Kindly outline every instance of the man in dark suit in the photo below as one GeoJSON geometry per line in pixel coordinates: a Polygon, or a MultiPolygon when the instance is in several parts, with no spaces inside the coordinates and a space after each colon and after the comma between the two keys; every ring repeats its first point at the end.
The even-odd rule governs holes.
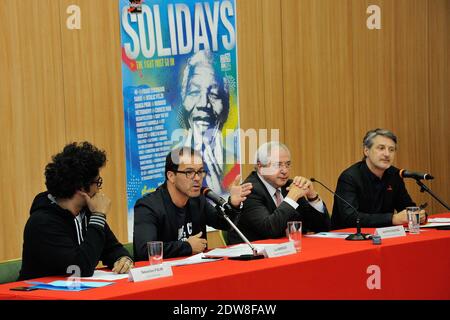
{"type": "MultiPolygon", "coordinates": [[[[251,241],[265,239],[286,237],[287,221],[303,221],[302,229],[304,233],[310,231],[328,231],[330,227],[330,219],[325,205],[313,187],[312,182],[302,176],[295,176],[293,180],[289,179],[291,160],[289,149],[284,144],[277,142],[270,142],[261,146],[257,151],[255,171],[250,174],[245,181],[252,184],[253,188],[243,205],[237,225],[245,236],[251,241]]],[[[228,233],[228,242],[233,244],[243,242],[234,230],[228,233]]]]}
{"type": "MultiPolygon", "coordinates": [[[[399,175],[399,169],[392,165],[394,161],[397,148],[397,138],[391,130],[378,128],[368,131],[363,139],[363,160],[354,164],[342,172],[338,179],[336,193],[342,197],[358,210],[361,227],[382,227],[407,224],[408,222],[406,207],[415,205],[407,191],[403,180],[399,175]]],[[[356,215],[355,210],[335,196],[332,217],[332,229],[338,229],[356,226],[356,215]]],[[[420,223],[426,223],[426,211],[420,210],[420,223]]]]}
{"type": "MultiPolygon", "coordinates": [[[[212,206],[200,192],[203,180],[206,175],[201,154],[193,149],[186,147],[173,149],[167,156],[165,169],[166,181],[154,192],[146,195],[137,201],[134,208],[134,251],[136,261],[148,259],[147,242],[156,240],[163,241],[163,257],[167,258],[190,255],[202,252],[207,248],[206,231],[206,224],[218,229],[226,230],[230,228],[219,209],[212,206]]],[[[233,210],[227,213],[233,220],[240,212],[240,206],[250,192],[252,187],[250,183],[239,184],[240,174],[235,179],[230,189],[229,202],[233,210]]]]}

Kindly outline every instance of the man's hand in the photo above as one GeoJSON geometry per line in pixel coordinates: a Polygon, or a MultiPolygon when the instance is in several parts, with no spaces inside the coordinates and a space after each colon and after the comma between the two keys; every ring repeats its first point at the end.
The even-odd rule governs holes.
{"type": "Polygon", "coordinates": [[[102,213],[106,215],[107,214],[109,210],[111,205],[111,201],[107,196],[102,193],[96,193],[92,198],[86,193],[81,191],[77,191],[86,201],[88,207],[91,212],[97,212],[102,213]]]}
{"type": "Polygon", "coordinates": [[[403,225],[408,223],[408,221],[406,209],[402,211],[397,213],[392,216],[392,224],[395,225],[403,225]]]}
{"type": "Polygon", "coordinates": [[[308,179],[304,177],[298,176],[295,176],[291,185],[293,184],[300,188],[305,190],[306,192],[306,196],[311,199],[316,197],[317,196],[317,192],[314,190],[313,183],[308,179]]]}
{"type": "Polygon", "coordinates": [[[129,257],[125,256],[120,258],[114,263],[114,266],[112,270],[115,274],[123,274],[128,273],[129,270],[134,266],[132,261],[131,261],[129,257]]]}
{"type": "Polygon", "coordinates": [[[290,198],[291,199],[296,202],[302,197],[304,197],[306,194],[308,189],[301,188],[296,185],[293,183],[286,189],[289,190],[289,191],[286,197],[290,198]]]}
{"type": "Polygon", "coordinates": [[[196,254],[202,252],[206,249],[207,244],[207,240],[201,238],[202,232],[199,232],[198,234],[191,236],[187,239],[187,241],[190,245],[192,249],[192,254],[196,254]]]}
{"type": "MultiPolygon", "coordinates": [[[[408,220],[407,211],[406,209],[392,216],[392,224],[395,225],[403,225],[408,224],[408,220]]],[[[420,219],[420,224],[422,224],[426,223],[427,219],[427,216],[425,210],[421,210],[419,211],[420,219]]]]}
{"type": "Polygon", "coordinates": [[[229,190],[230,194],[230,201],[233,207],[238,208],[242,202],[246,200],[248,195],[251,193],[252,185],[251,183],[245,183],[241,185],[240,186],[240,181],[241,175],[237,175],[232,184],[229,190]]]}

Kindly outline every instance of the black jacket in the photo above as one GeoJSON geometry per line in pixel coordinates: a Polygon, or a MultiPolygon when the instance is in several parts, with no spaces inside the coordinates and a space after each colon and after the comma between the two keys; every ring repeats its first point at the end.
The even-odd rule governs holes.
{"type": "MultiPolygon", "coordinates": [[[[192,249],[188,242],[179,240],[178,229],[177,209],[170,196],[166,184],[164,184],[152,193],[146,195],[137,201],[134,208],[134,227],[133,240],[135,261],[148,260],[147,242],[156,240],[163,241],[163,257],[167,258],[192,255],[192,249]]],[[[222,213],[210,204],[202,194],[201,196],[189,199],[185,208],[190,212],[192,220],[192,236],[202,231],[202,238],[206,239],[206,224],[216,229],[227,230],[231,227],[223,217],[222,213]]],[[[239,209],[234,209],[227,213],[232,220],[239,214],[239,209]]]]}
{"type": "MultiPolygon", "coordinates": [[[[22,268],[20,272],[19,280],[23,280],[54,275],[66,275],[68,266],[75,265],[80,267],[81,276],[91,276],[100,260],[111,269],[118,259],[124,256],[131,256],[128,252],[118,241],[104,219],[99,216],[92,216],[88,209],[84,209],[84,217],[80,226],[71,212],[62,208],[52,200],[47,191],[36,195],[30,210],[30,216],[25,226],[22,259],[22,268]]],[[[69,271],[70,275],[74,271],[69,271]]]]}
{"type": "MultiPolygon", "coordinates": [[[[313,232],[326,231],[330,230],[330,219],[326,207],[324,214],[313,208],[303,197],[296,202],[300,205],[295,209],[284,200],[277,208],[272,197],[254,170],[247,178],[244,182],[251,182],[253,186],[252,192],[244,203],[241,212],[237,225],[243,234],[251,241],[286,237],[287,221],[302,221],[302,232],[315,231],[313,232]]],[[[228,233],[228,242],[232,244],[243,242],[234,230],[233,230],[228,233]]],[[[291,179],[281,189],[282,196],[286,198],[287,192],[286,187],[292,183],[291,179]]]]}
{"type": "MultiPolygon", "coordinates": [[[[339,176],[336,189],[336,193],[342,197],[358,210],[361,227],[384,227],[392,225],[392,217],[396,209],[398,213],[403,210],[408,206],[416,206],[407,192],[403,179],[398,175],[399,169],[392,166],[385,171],[381,180],[369,170],[365,161],[361,161],[354,164],[348,168],[339,176]]],[[[332,229],[338,229],[352,227],[356,226],[356,214],[353,209],[335,196],[332,217],[332,229]]]]}

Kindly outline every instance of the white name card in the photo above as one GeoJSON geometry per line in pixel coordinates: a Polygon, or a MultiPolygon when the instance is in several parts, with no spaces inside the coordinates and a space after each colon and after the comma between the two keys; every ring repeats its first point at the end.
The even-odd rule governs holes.
{"type": "Polygon", "coordinates": [[[294,246],[294,242],[289,241],[284,243],[279,244],[265,247],[263,253],[263,254],[269,258],[283,256],[297,253],[295,248],[294,246]]]}
{"type": "Polygon", "coordinates": [[[405,230],[403,226],[401,225],[397,226],[388,227],[380,228],[376,228],[375,233],[375,234],[379,235],[382,239],[397,237],[406,236],[405,230]]]}
{"type": "Polygon", "coordinates": [[[152,265],[138,268],[134,268],[130,269],[129,274],[129,281],[136,282],[171,276],[173,275],[172,268],[170,265],[164,264],[159,264],[157,265],[152,265]]]}

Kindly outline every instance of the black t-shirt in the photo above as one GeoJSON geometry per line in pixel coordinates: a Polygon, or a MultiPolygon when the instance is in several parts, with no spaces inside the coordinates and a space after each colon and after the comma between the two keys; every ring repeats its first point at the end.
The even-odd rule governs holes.
{"type": "MultiPolygon", "coordinates": [[[[377,213],[387,209],[384,208],[386,202],[384,201],[386,190],[393,190],[389,183],[391,179],[392,172],[386,172],[381,179],[379,178],[366,167],[363,167],[363,171],[372,185],[371,196],[373,200],[369,204],[371,208],[366,211],[377,213]]],[[[391,207],[386,210],[390,211],[391,207]]]]}
{"type": "Polygon", "coordinates": [[[185,207],[181,208],[176,207],[176,211],[175,209],[177,220],[178,236],[177,240],[181,240],[186,241],[192,234],[192,216],[187,205],[185,207]]]}

